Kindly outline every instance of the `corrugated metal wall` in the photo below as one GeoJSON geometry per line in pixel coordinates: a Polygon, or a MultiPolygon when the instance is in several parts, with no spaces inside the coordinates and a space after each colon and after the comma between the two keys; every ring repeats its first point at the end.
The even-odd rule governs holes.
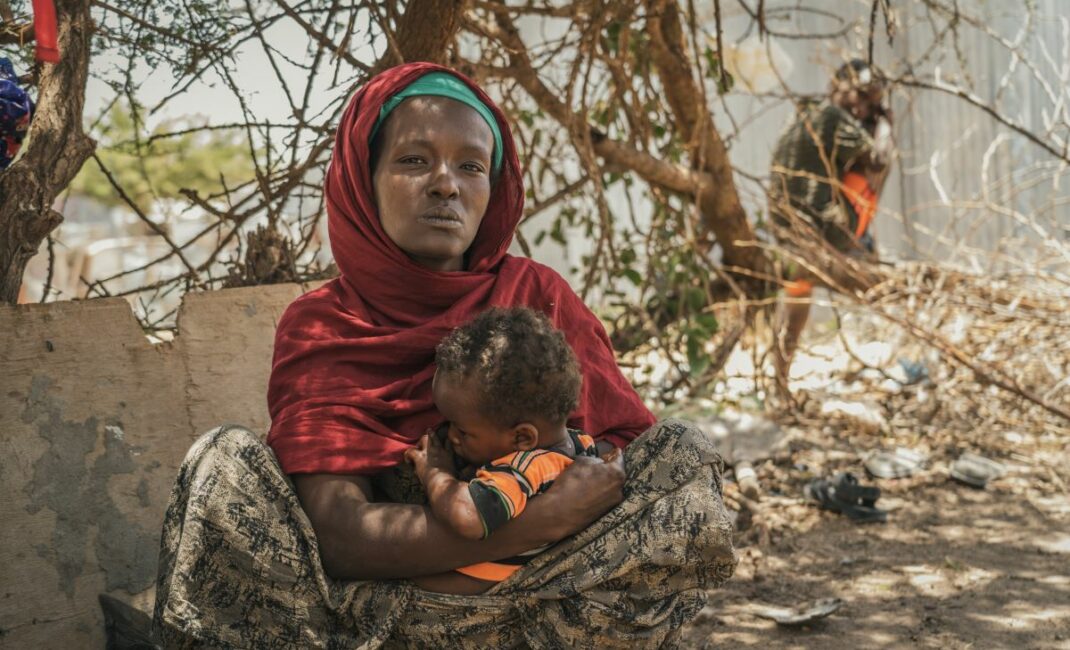
{"type": "MultiPolygon", "coordinates": [[[[875,232],[883,251],[902,258],[951,259],[981,268],[997,268],[1047,255],[1047,261],[1066,264],[1070,232],[1070,173],[1059,159],[963,99],[938,90],[898,87],[894,92],[895,134],[900,156],[886,187],[875,232]],[[1060,246],[1037,246],[1045,236],[1061,241],[1060,246]]],[[[892,46],[888,46],[881,20],[878,24],[874,62],[897,76],[911,69],[919,79],[971,87],[981,101],[997,105],[1000,113],[1065,152],[1070,120],[1070,1],[1038,0],[1030,13],[1019,3],[959,0],[962,15],[956,35],[943,31],[948,21],[928,10],[923,2],[892,2],[899,24],[892,46]],[[1015,46],[1023,56],[1015,57],[1009,46],[1015,46]],[[1061,125],[1046,133],[1052,120],[1061,125]]],[[[844,35],[817,39],[770,37],[772,49],[781,51],[789,65],[785,80],[792,92],[824,93],[831,71],[850,56],[865,56],[871,2],[811,0],[792,4],[793,11],[769,16],[771,30],[796,34],[829,33],[854,23],[844,35]]],[[[733,132],[733,123],[749,122],[733,139],[732,162],[747,174],[766,176],[774,142],[793,112],[789,103],[772,98],[732,95],[724,104],[732,119],[717,110],[720,129],[733,132]]],[[[725,42],[736,43],[748,35],[749,17],[738,9],[726,19],[725,42]]],[[[752,213],[760,213],[765,203],[754,183],[740,177],[752,213]]]]}

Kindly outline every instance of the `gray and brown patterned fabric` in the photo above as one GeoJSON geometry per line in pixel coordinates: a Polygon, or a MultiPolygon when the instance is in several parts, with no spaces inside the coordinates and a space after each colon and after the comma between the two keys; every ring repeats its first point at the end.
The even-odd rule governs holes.
{"type": "Polygon", "coordinates": [[[789,225],[788,210],[805,219],[839,250],[849,250],[855,247],[853,233],[858,220],[839,190],[839,184],[846,169],[862,155],[874,151],[875,145],[872,137],[852,115],[827,101],[803,105],[795,119],[781,136],[774,150],[770,181],[770,210],[775,224],[784,227],[789,225]]]}
{"type": "MultiPolygon", "coordinates": [[[[154,625],[165,647],[320,648],[609,648],[672,647],[679,629],[696,615],[706,601],[705,590],[718,586],[732,575],[736,562],[731,542],[731,527],[721,497],[721,460],[708,436],[684,421],[668,420],[657,424],[625,449],[627,476],[624,502],[581,533],[552,547],[508,579],[479,597],[425,593],[407,581],[339,582],[328,578],[322,569],[314,533],[291,484],[268,447],[250,430],[233,426],[218,428],[198,439],[182,465],[164,521],[154,625]]],[[[398,501],[418,501],[420,486],[402,471],[377,483],[376,490],[398,501]]]]}

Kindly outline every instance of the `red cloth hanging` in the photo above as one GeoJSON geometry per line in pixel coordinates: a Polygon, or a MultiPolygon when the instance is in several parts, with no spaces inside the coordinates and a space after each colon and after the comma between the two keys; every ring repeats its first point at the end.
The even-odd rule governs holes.
{"type": "Polygon", "coordinates": [[[55,64],[60,61],[60,54],[58,46],[58,33],[56,12],[53,0],[33,0],[35,51],[36,60],[55,64]]]}

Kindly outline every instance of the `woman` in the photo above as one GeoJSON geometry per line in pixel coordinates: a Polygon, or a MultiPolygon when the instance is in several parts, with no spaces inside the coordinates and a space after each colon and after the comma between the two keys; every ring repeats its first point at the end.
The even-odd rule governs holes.
{"type": "Polygon", "coordinates": [[[891,113],[885,106],[885,80],[877,70],[861,59],[854,59],[840,67],[832,77],[828,100],[804,105],[776,144],[772,162],[769,205],[776,236],[784,250],[787,264],[784,301],[779,319],[775,360],[776,380],[781,391],[787,395],[792,359],[809,317],[813,289],[818,285],[848,292],[864,291],[877,280],[871,271],[855,263],[859,259],[875,259],[875,244],[870,229],[892,154],[891,113]]]}
{"type": "Polygon", "coordinates": [[[726,580],[735,565],[720,493],[720,459],[702,434],[678,421],[657,424],[618,370],[603,327],[558,275],[531,261],[506,254],[522,212],[523,189],[519,161],[504,116],[473,82],[437,65],[418,63],[387,70],[356,93],[342,119],[325,187],[332,248],[342,276],[294,302],[279,323],[269,395],[272,424],[268,450],[252,432],[236,427],[219,428],[198,440],[183,464],[164,526],[156,610],[156,628],[170,645],[345,647],[467,647],[661,645],[702,607],[705,589],[726,580]],[[581,361],[584,385],[580,408],[569,424],[592,435],[604,449],[625,446],[624,463],[577,462],[522,514],[486,541],[466,541],[435,522],[402,455],[439,416],[431,400],[434,347],[445,334],[489,306],[524,305],[543,311],[565,334],[581,361]],[[478,598],[426,593],[404,579],[505,557],[560,541],[509,579],[478,598]]]}

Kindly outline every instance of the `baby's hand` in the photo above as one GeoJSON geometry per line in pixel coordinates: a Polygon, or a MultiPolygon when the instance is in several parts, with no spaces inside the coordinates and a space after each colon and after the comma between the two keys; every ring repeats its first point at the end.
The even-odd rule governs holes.
{"type": "Polygon", "coordinates": [[[440,438],[432,430],[428,430],[424,437],[427,442],[426,449],[426,462],[428,467],[438,469],[453,475],[456,471],[453,453],[447,441],[440,438]]]}
{"type": "Polygon", "coordinates": [[[452,476],[454,472],[454,465],[451,453],[432,431],[428,430],[421,438],[415,447],[406,451],[405,460],[413,465],[420,480],[426,485],[427,479],[433,470],[442,471],[452,476]]]}
{"type": "Polygon", "coordinates": [[[405,451],[404,457],[405,461],[413,465],[418,476],[422,477],[427,461],[427,455],[426,450],[428,436],[425,435],[418,441],[416,446],[405,451]]]}

